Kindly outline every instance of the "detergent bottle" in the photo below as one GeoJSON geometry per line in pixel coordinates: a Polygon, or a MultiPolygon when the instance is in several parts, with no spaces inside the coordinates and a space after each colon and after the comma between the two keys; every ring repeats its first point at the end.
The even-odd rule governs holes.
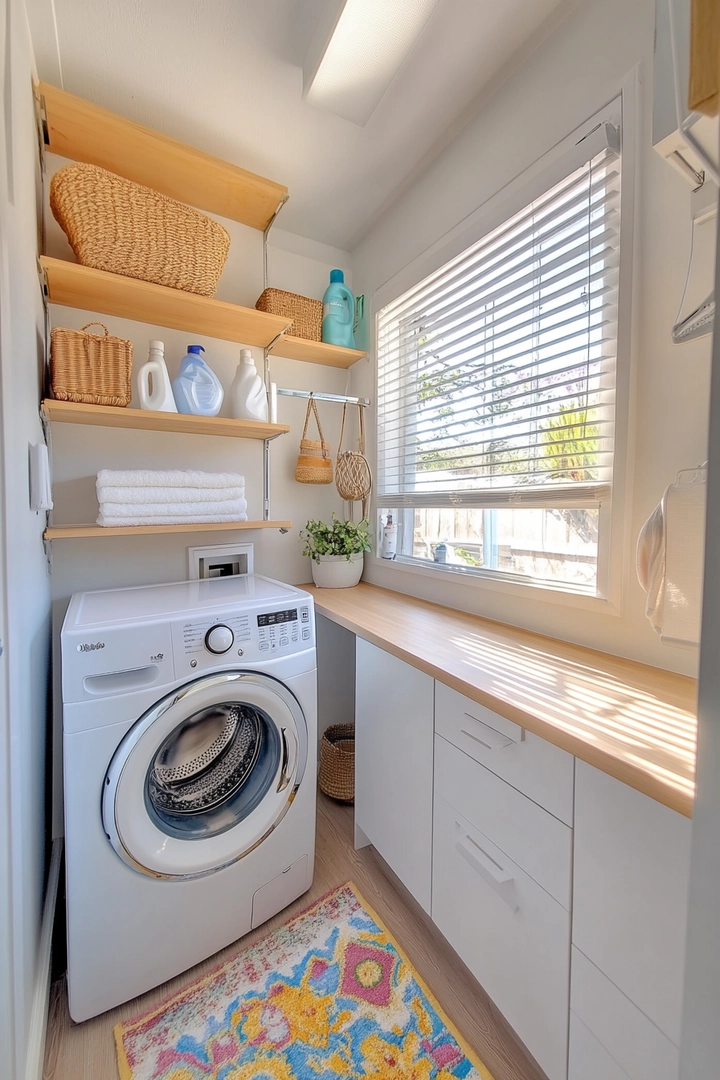
{"type": "Polygon", "coordinates": [[[330,271],[330,282],[323,296],[323,302],[322,341],[333,345],[351,348],[355,348],[355,342],[353,328],[355,313],[355,302],[352,292],[344,283],[344,274],[342,270],[334,269],[330,271]]]}
{"type": "Polygon", "coordinates": [[[204,416],[217,416],[222,404],[224,395],[222,384],[200,354],[205,351],[202,345],[189,345],[187,354],[182,361],[178,376],[173,380],[172,389],[178,412],[185,414],[192,414],[204,416]]]}
{"type": "Polygon", "coordinates": [[[266,422],[268,418],[268,399],[263,381],[256,368],[252,354],[249,349],[240,349],[240,360],[235,377],[228,392],[228,400],[230,415],[235,418],[256,420],[266,422]]]}
{"type": "Polygon", "coordinates": [[[164,342],[152,339],[149,343],[149,360],[137,371],[137,389],[141,409],[176,413],[177,410],[164,357],[164,342]]]}

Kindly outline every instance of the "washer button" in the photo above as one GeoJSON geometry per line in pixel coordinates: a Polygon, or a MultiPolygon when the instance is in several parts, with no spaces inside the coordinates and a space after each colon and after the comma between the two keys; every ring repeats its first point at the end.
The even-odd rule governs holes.
{"type": "Polygon", "coordinates": [[[308,628],[303,628],[302,633],[302,639],[307,641],[310,637],[310,629],[308,628]]]}
{"type": "Polygon", "coordinates": [[[234,635],[231,629],[227,626],[223,624],[217,624],[209,629],[205,637],[205,646],[211,653],[220,654],[227,652],[232,646],[234,642],[234,635]]]}
{"type": "Polygon", "coordinates": [[[265,651],[269,650],[270,646],[268,642],[264,641],[259,644],[260,651],[265,651]]]}
{"type": "Polygon", "coordinates": [[[191,668],[195,668],[197,665],[197,660],[194,659],[190,661],[190,664],[191,668]]]}

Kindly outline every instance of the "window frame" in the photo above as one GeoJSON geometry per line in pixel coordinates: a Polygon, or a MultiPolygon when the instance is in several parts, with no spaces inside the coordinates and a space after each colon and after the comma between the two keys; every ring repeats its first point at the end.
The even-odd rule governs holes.
{"type": "MultiPolygon", "coordinates": [[[[599,509],[599,524],[596,593],[589,593],[558,582],[503,574],[497,571],[476,569],[471,572],[451,564],[437,565],[409,558],[390,560],[380,558],[379,538],[370,560],[373,568],[461,583],[469,588],[499,591],[619,615],[622,609],[624,586],[628,577],[623,562],[629,525],[632,488],[631,459],[635,353],[631,319],[634,298],[633,251],[636,236],[635,195],[639,146],[639,74],[636,70],[624,80],[618,94],[568,135],[373,293],[372,304],[374,387],[377,392],[377,313],[462,253],[582,165],[582,151],[579,145],[601,122],[609,122],[620,129],[622,174],[620,212],[615,435],[611,497],[603,500],[599,509]]],[[[372,416],[372,437],[374,457],[377,466],[377,401],[372,416]]],[[[378,522],[377,497],[372,496],[372,521],[378,522]]]]}

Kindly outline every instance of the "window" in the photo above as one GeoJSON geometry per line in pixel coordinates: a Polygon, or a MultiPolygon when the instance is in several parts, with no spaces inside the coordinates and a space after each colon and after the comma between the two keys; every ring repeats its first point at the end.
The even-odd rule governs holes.
{"type": "Polygon", "coordinates": [[[379,312],[377,326],[378,383],[377,482],[380,531],[390,516],[397,529],[397,558],[421,566],[430,563],[459,573],[500,575],[597,595],[603,592],[598,568],[599,534],[607,527],[613,473],[620,197],[620,154],[617,128],[602,122],[578,145],[572,170],[523,209],[379,312]]]}

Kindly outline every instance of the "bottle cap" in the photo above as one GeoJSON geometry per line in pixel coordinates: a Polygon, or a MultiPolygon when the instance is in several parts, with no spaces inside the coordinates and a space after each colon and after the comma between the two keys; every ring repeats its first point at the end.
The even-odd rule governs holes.
{"type": "Polygon", "coordinates": [[[252,353],[250,349],[241,349],[240,354],[240,358],[244,363],[249,364],[254,364],[252,353]]]}
{"type": "Polygon", "coordinates": [[[187,352],[199,355],[200,353],[205,351],[204,346],[192,344],[187,346],[187,352]]]}
{"type": "Polygon", "coordinates": [[[337,282],[344,283],[344,272],[339,269],[332,269],[330,272],[330,282],[333,283],[337,282]]]}
{"type": "Polygon", "coordinates": [[[150,350],[164,352],[164,342],[160,340],[153,340],[155,339],[149,341],[149,346],[150,350]]]}

